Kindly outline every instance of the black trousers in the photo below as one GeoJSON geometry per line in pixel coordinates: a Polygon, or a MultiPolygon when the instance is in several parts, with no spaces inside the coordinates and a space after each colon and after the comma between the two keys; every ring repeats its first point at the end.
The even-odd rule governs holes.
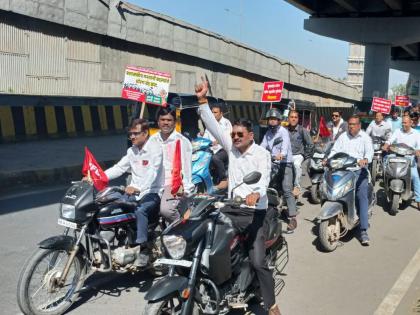
{"type": "Polygon", "coordinates": [[[224,180],[227,178],[226,169],[228,162],[228,156],[227,152],[223,149],[222,149],[217,152],[217,153],[213,155],[211,161],[212,165],[214,168],[214,182],[216,185],[220,183],[220,181],[224,180]]]}
{"type": "Polygon", "coordinates": [[[226,207],[221,210],[232,222],[235,229],[240,233],[248,233],[247,245],[249,252],[250,261],[256,273],[260,286],[262,296],[264,301],[264,305],[267,310],[275,304],[274,281],[271,270],[269,269],[265,259],[266,250],[265,249],[265,235],[263,227],[266,211],[247,208],[238,208],[226,207]]]}

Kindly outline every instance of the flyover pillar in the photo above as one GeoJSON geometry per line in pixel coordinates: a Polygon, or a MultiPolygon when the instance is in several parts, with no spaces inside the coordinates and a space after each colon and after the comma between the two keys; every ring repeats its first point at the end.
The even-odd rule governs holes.
{"type": "Polygon", "coordinates": [[[374,97],[387,97],[388,93],[389,77],[391,46],[386,44],[367,44],[365,48],[365,62],[364,69],[363,92],[363,101],[370,101],[374,97]]]}

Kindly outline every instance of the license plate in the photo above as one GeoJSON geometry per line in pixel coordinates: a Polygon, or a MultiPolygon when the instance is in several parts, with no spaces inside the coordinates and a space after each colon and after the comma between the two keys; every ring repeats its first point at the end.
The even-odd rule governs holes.
{"type": "Polygon", "coordinates": [[[156,265],[162,265],[160,264],[169,265],[173,265],[185,267],[191,267],[192,263],[191,261],[183,260],[168,259],[164,258],[159,258],[153,263],[156,265]]]}
{"type": "Polygon", "coordinates": [[[76,228],[78,227],[76,223],[72,222],[59,218],[58,220],[58,224],[62,226],[74,229],[78,229],[76,228]]]}
{"type": "Polygon", "coordinates": [[[313,158],[323,158],[324,156],[324,154],[320,153],[314,153],[313,156],[313,158]]]}

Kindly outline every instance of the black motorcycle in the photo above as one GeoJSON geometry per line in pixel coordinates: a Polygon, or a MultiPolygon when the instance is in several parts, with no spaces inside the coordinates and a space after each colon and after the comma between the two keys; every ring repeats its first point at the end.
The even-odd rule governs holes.
{"type": "Polygon", "coordinates": [[[321,204],[321,196],[320,187],[322,180],[324,172],[324,167],[321,162],[328,156],[333,146],[333,141],[328,142],[319,142],[315,144],[315,149],[313,154],[311,157],[309,167],[309,177],[311,178],[311,182],[310,199],[311,203],[316,204],[321,204]]]}
{"type": "Polygon", "coordinates": [[[39,315],[47,314],[52,315],[63,314],[77,298],[78,293],[87,277],[96,272],[108,272],[112,271],[127,272],[133,272],[147,270],[155,275],[160,275],[168,270],[159,265],[153,266],[153,262],[161,255],[160,234],[163,227],[157,216],[149,221],[149,227],[148,236],[151,252],[147,266],[141,268],[135,263],[139,255],[139,248],[129,248],[136,240],[136,218],[133,212],[137,204],[122,197],[124,193],[124,187],[109,187],[97,193],[90,183],[83,181],[74,183],[66,192],[60,205],[58,224],[64,226],[65,230],[63,234],[45,239],[38,244],[39,248],[35,252],[25,263],[20,274],[17,290],[17,300],[22,313],[39,315]]]}
{"type": "MultiPolygon", "coordinates": [[[[170,265],[169,274],[154,284],[144,297],[148,302],[144,312],[148,315],[163,314],[190,314],[194,313],[219,314],[224,314],[233,309],[247,308],[249,301],[254,298],[261,299],[259,291],[259,285],[245,249],[246,235],[237,235],[231,225],[220,220],[224,217],[219,210],[227,205],[239,207],[243,200],[224,199],[216,196],[203,196],[196,200],[194,205],[179,221],[175,222],[162,233],[162,242],[164,246],[166,258],[160,258],[154,263],[170,265]]],[[[276,209],[268,209],[265,221],[266,243],[266,259],[269,266],[274,272],[276,295],[285,285],[280,275],[288,260],[287,242],[282,238],[281,224],[276,209]]],[[[262,174],[255,172],[244,177],[244,184],[252,184],[257,182],[262,174]]],[[[276,202],[276,197],[269,200],[276,202]]]]}
{"type": "Polygon", "coordinates": [[[374,150],[374,154],[371,165],[370,166],[371,175],[374,186],[376,181],[378,173],[379,174],[383,174],[383,152],[382,148],[385,143],[385,140],[381,137],[372,137],[373,146],[374,150]]]}

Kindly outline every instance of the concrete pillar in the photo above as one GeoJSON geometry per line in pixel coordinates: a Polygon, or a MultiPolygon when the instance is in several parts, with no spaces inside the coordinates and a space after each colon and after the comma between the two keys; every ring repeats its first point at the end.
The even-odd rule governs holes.
{"type": "Polygon", "coordinates": [[[365,48],[365,62],[364,69],[363,92],[363,101],[370,101],[374,97],[387,97],[388,92],[390,61],[391,51],[391,46],[386,44],[367,44],[365,48]]]}

